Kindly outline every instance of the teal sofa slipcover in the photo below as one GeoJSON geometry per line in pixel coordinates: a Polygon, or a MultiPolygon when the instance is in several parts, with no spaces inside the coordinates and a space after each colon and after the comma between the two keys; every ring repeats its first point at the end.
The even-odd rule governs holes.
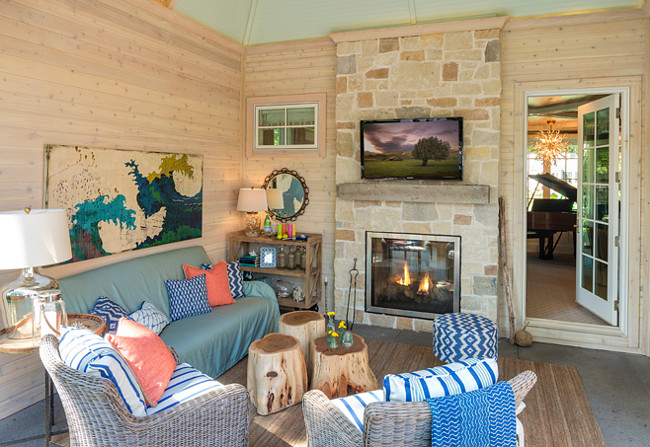
{"type": "MultiPolygon", "coordinates": [[[[244,281],[245,297],[238,298],[234,304],[213,307],[211,312],[174,321],[165,328],[160,335],[164,342],[175,349],[181,362],[185,362],[215,379],[248,354],[249,344],[269,333],[277,331],[280,314],[276,297],[272,288],[265,283],[257,281],[244,281]]],[[[182,264],[198,267],[210,261],[203,247],[196,246],[173,250],[120,262],[67,277],[58,280],[64,302],[68,313],[89,313],[99,296],[105,296],[117,303],[130,313],[138,309],[144,300],[152,303],[169,317],[169,299],[164,280],[175,279],[184,279],[182,264]]]]}

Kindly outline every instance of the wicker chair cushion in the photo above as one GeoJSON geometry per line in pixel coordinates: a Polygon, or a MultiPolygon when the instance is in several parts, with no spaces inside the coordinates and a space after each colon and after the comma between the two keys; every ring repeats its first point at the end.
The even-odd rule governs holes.
{"type": "MultiPolygon", "coordinates": [[[[240,263],[236,261],[234,262],[226,262],[229,286],[231,294],[234,299],[235,299],[247,296],[244,291],[243,275],[240,264],[240,263]]],[[[214,265],[212,264],[204,264],[200,265],[202,269],[207,270],[211,270],[214,265]]]]}
{"type": "Polygon", "coordinates": [[[152,304],[144,300],[138,310],[129,315],[129,318],[138,323],[148,328],[157,334],[160,334],[161,332],[170,322],[169,318],[161,311],[152,304]]]}
{"type": "Polygon", "coordinates": [[[375,402],[381,402],[385,401],[385,395],[383,390],[376,390],[332,400],[331,403],[340,410],[343,415],[361,432],[363,431],[364,411],[368,404],[375,402]]]}
{"type": "Polygon", "coordinates": [[[117,329],[118,323],[121,318],[128,316],[128,312],[118,304],[114,302],[106,296],[100,296],[94,306],[90,313],[105,318],[108,328],[108,333],[114,333],[117,329]]]}
{"type": "Polygon", "coordinates": [[[454,363],[412,373],[384,376],[383,387],[386,394],[386,401],[401,401],[405,402],[420,401],[430,398],[447,396],[481,389],[495,384],[498,379],[498,368],[496,359],[488,358],[481,359],[469,359],[454,363]]]}
{"type": "Polygon", "coordinates": [[[169,297],[170,315],[171,320],[174,321],[196,315],[207,313],[211,311],[210,305],[207,294],[206,277],[205,273],[189,279],[183,280],[165,280],[165,284],[167,288],[169,297]]]}
{"type": "Polygon", "coordinates": [[[59,344],[59,352],[63,361],[69,366],[81,372],[109,379],[114,383],[128,410],[135,416],[145,416],[146,405],[144,396],[133,373],[127,363],[110,343],[99,336],[85,329],[63,327],[59,344]]]}
{"type": "Polygon", "coordinates": [[[209,270],[204,270],[186,264],[182,266],[187,279],[194,277],[205,273],[208,299],[211,307],[230,304],[235,302],[231,294],[227,274],[226,261],[222,261],[209,270]]]}

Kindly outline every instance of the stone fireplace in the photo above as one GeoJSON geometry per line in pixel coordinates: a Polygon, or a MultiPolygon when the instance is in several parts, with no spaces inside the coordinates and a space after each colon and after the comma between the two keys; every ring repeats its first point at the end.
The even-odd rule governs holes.
{"type": "Polygon", "coordinates": [[[380,314],[432,319],[439,314],[459,311],[460,249],[460,237],[425,234],[366,232],[366,294],[365,311],[380,314]]]}

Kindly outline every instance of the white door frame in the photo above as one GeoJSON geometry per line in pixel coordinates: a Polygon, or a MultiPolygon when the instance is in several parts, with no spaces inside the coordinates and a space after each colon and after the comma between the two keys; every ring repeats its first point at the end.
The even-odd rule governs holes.
{"type": "Polygon", "coordinates": [[[536,81],[515,83],[515,113],[514,164],[512,225],[513,257],[513,295],[518,318],[517,325],[529,324],[528,330],[537,341],[586,347],[634,352],[639,352],[639,328],[641,315],[628,309],[639,309],[639,267],[640,253],[638,249],[628,250],[630,241],[638,240],[640,233],[640,199],[629,195],[631,178],[638,182],[640,159],[640,124],[641,109],[638,103],[641,96],[641,78],[636,76],[629,77],[554,81],[536,81]],[[526,199],[525,186],[527,182],[527,105],[529,96],[551,96],[573,94],[612,94],[621,93],[622,125],[626,127],[627,141],[623,141],[623,175],[621,181],[621,191],[626,200],[622,203],[621,216],[625,226],[621,231],[620,294],[628,299],[620,301],[620,327],[610,327],[531,318],[525,318],[526,268],[526,199]],[[635,117],[631,123],[630,117],[635,117]]]}

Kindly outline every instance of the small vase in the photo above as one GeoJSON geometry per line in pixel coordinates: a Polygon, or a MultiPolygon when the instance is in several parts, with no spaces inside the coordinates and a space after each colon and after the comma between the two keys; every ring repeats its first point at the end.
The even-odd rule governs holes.
{"type": "Polygon", "coordinates": [[[329,347],[332,349],[337,349],[338,347],[337,337],[331,336],[332,340],[329,343],[329,347]]]}
{"type": "Polygon", "coordinates": [[[335,325],[334,321],[330,319],[330,320],[327,324],[326,328],[327,338],[327,342],[330,343],[334,337],[330,334],[335,331],[335,325]]]}
{"type": "Polygon", "coordinates": [[[354,343],[353,335],[352,331],[348,330],[345,330],[341,338],[341,343],[343,347],[348,348],[352,347],[354,343]]]}

